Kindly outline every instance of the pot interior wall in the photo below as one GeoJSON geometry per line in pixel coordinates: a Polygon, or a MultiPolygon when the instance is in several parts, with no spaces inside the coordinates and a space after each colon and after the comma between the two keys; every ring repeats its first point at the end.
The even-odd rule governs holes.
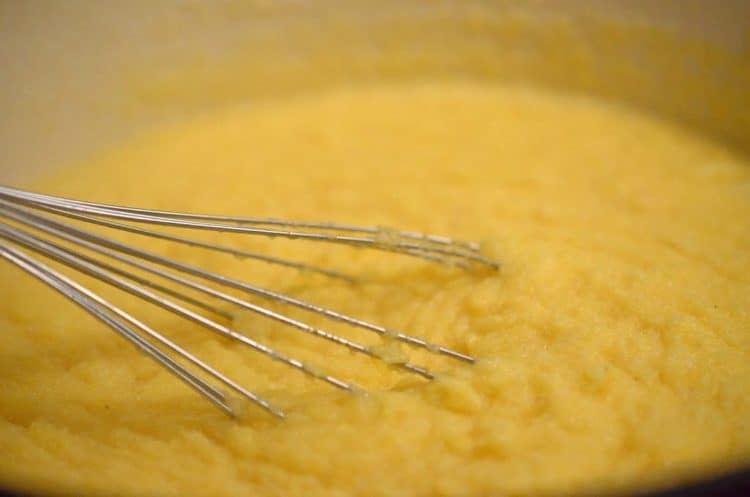
{"type": "Polygon", "coordinates": [[[522,8],[505,1],[399,1],[245,2],[224,0],[216,2],[141,1],[118,3],[73,1],[3,3],[0,7],[0,62],[3,68],[2,116],[0,120],[0,182],[19,182],[40,170],[73,161],[149,125],[241,101],[254,101],[356,82],[415,79],[431,77],[487,79],[508,82],[528,82],[617,99],[648,108],[715,135],[744,150],[750,149],[750,35],[750,3],[739,0],[688,0],[611,2],[574,0],[525,2],[522,8]]]}

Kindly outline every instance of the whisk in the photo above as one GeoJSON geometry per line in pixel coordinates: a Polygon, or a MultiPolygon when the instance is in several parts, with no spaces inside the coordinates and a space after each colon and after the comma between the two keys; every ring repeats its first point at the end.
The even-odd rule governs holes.
{"type": "MultiPolygon", "coordinates": [[[[467,363],[475,362],[473,357],[444,346],[264,288],[172,259],[85,229],[88,224],[321,274],[327,277],[355,281],[351,276],[309,264],[176,235],[152,227],[167,227],[334,243],[401,254],[469,270],[480,267],[496,270],[499,264],[480,254],[477,244],[434,235],[376,227],[365,227],[325,222],[310,222],[197,214],[127,207],[69,199],[36,193],[0,185],[0,256],[46,284],[91,314],[230,416],[237,416],[236,395],[244,397],[276,417],[284,418],[283,411],[222,373],[135,317],[68,276],[44,263],[38,256],[55,261],[137,297],[289,366],[309,376],[350,392],[362,392],[360,388],[240,333],[216,319],[232,315],[210,303],[215,300],[258,314],[377,360],[386,360],[375,349],[223,291],[228,289],[295,307],[314,314],[467,363]],[[185,293],[186,288],[210,298],[200,299],[185,293]],[[149,274],[145,278],[133,269],[149,274]]],[[[394,364],[405,372],[432,379],[435,375],[425,368],[403,360],[394,364]]]]}

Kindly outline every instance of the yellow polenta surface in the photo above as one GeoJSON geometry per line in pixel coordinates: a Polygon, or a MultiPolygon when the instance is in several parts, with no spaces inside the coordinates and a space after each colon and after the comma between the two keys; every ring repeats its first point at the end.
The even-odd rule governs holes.
{"type": "MultiPolygon", "coordinates": [[[[720,146],[675,126],[604,102],[466,82],[344,90],[233,110],[159,130],[37,184],[36,189],[88,199],[161,208],[397,226],[483,241],[483,252],[503,263],[502,272],[469,273],[399,256],[298,242],[206,234],[205,238],[325,265],[363,277],[356,285],[124,235],[163,253],[471,353],[480,359],[474,367],[412,351],[413,360],[441,372],[438,380],[427,383],[256,316],[237,314],[236,328],[374,392],[366,398],[340,392],[143,303],[106,291],[126,308],[285,409],[289,418],[281,423],[250,406],[243,421],[230,419],[87,315],[9,265],[0,265],[0,478],[4,485],[121,495],[302,495],[425,496],[536,495],[547,492],[600,491],[678,481],[750,461],[750,163],[720,146]]],[[[310,315],[271,305],[314,324],[374,343],[374,339],[310,315]]]]}

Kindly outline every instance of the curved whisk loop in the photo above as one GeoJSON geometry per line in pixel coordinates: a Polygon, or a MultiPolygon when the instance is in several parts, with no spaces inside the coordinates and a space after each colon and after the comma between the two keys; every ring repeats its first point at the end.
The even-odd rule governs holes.
{"type": "MultiPolygon", "coordinates": [[[[231,290],[298,308],[313,314],[466,363],[475,362],[468,354],[283,294],[172,259],[85,229],[82,225],[92,225],[290,267],[348,281],[356,281],[351,277],[326,268],[159,231],[160,226],[333,243],[402,254],[467,269],[482,267],[498,269],[497,263],[480,254],[478,244],[454,240],[447,237],[373,227],[363,227],[334,223],[208,215],[136,208],[82,201],[35,193],[0,185],[0,257],[41,281],[99,320],[229,415],[238,414],[232,395],[239,395],[279,418],[285,414],[265,399],[242,386],[124,310],[39,259],[49,259],[141,299],[312,377],[349,392],[363,392],[361,388],[243,335],[220,321],[232,315],[210,301],[217,301],[264,317],[376,360],[389,362],[377,349],[252,302],[227,291],[231,290]],[[200,293],[198,299],[186,292],[200,293]]],[[[428,380],[434,378],[434,372],[405,360],[398,360],[394,366],[428,380]]]]}

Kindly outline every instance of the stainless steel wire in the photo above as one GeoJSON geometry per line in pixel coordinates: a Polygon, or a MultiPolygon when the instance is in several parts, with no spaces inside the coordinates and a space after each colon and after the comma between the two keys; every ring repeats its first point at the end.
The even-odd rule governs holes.
{"type": "MultiPolygon", "coordinates": [[[[363,227],[344,224],[208,215],[136,208],[75,200],[36,193],[0,185],[0,257],[41,281],[64,296],[116,332],[223,411],[233,416],[238,413],[228,393],[210,382],[210,378],[277,417],[284,417],[283,411],[237,383],[122,309],[41,260],[40,256],[97,279],[245,346],[316,379],[350,392],[363,392],[361,388],[252,339],[219,322],[217,318],[231,318],[231,314],[204,299],[188,295],[187,290],[279,322],[376,360],[385,359],[373,348],[218,289],[222,287],[283,304],[467,363],[475,362],[472,356],[425,340],[239,280],[178,261],[82,228],[87,224],[289,267],[355,283],[355,277],[305,263],[248,251],[163,232],[152,228],[167,227],[333,243],[396,253],[470,270],[475,268],[498,269],[497,263],[481,254],[477,244],[434,235],[376,227],[363,227]],[[202,372],[205,377],[185,366],[183,362],[202,372]]],[[[430,380],[435,375],[426,368],[404,361],[393,366],[430,380]]]]}

